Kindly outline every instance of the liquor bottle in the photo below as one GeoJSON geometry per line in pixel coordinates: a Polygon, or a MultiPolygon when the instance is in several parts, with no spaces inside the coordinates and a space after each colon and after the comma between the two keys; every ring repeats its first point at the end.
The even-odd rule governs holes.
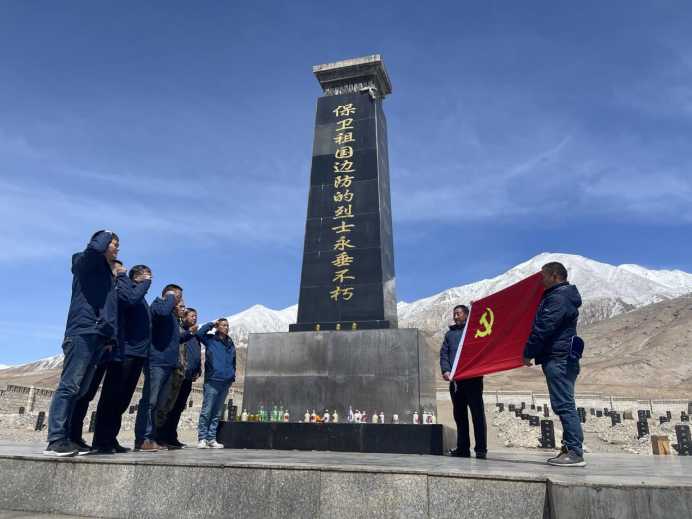
{"type": "Polygon", "coordinates": [[[357,328],[357,326],[355,322],[352,325],[352,330],[356,330],[357,328]]]}
{"type": "Polygon", "coordinates": [[[418,412],[414,412],[413,417],[413,423],[415,424],[419,424],[419,417],[418,412]]]}
{"type": "Polygon", "coordinates": [[[266,405],[264,421],[269,421],[270,408],[267,401],[265,401],[265,407],[266,405]]]}
{"type": "Polygon", "coordinates": [[[358,409],[356,411],[354,417],[355,423],[361,423],[362,419],[362,416],[358,409]]]}
{"type": "Polygon", "coordinates": [[[278,419],[279,422],[284,422],[284,409],[283,405],[281,405],[279,410],[278,419]]]}
{"type": "Polygon", "coordinates": [[[432,416],[432,424],[437,424],[437,418],[435,414],[434,413],[433,411],[432,416]]]}
{"type": "Polygon", "coordinates": [[[392,417],[391,422],[391,423],[396,424],[400,423],[399,422],[399,417],[397,412],[395,410],[395,412],[392,417]]]}
{"type": "Polygon", "coordinates": [[[324,423],[328,423],[330,420],[330,415],[328,410],[326,410],[323,416],[322,420],[324,423]]]}
{"type": "Polygon", "coordinates": [[[384,424],[385,422],[385,417],[383,412],[381,412],[377,423],[380,424],[384,424]]]}
{"type": "Polygon", "coordinates": [[[422,422],[423,424],[427,424],[428,422],[428,415],[427,410],[426,412],[424,408],[422,418],[422,422]]]}
{"type": "Polygon", "coordinates": [[[316,423],[316,414],[314,409],[312,413],[310,416],[310,423],[316,423]]]}
{"type": "Polygon", "coordinates": [[[247,412],[244,408],[242,415],[241,413],[241,420],[242,422],[246,422],[248,421],[248,417],[247,412]]]}
{"type": "Polygon", "coordinates": [[[310,414],[308,410],[306,410],[306,412],[304,416],[304,422],[306,423],[310,423],[311,419],[310,418],[310,414]]]}
{"type": "Polygon", "coordinates": [[[378,413],[376,409],[373,413],[372,418],[372,420],[371,420],[373,424],[377,424],[378,422],[378,413]]]}
{"type": "Polygon", "coordinates": [[[367,416],[368,416],[366,412],[364,410],[361,415],[361,422],[363,423],[367,423],[367,416]]]}
{"type": "Polygon", "coordinates": [[[278,421],[278,411],[277,406],[274,406],[273,409],[272,413],[272,417],[271,421],[275,421],[274,422],[278,421]]]}
{"type": "Polygon", "coordinates": [[[285,422],[289,422],[290,418],[289,411],[286,409],[283,416],[283,421],[285,422]]]}
{"type": "Polygon", "coordinates": [[[352,409],[351,405],[349,408],[349,411],[347,415],[347,422],[349,423],[353,423],[355,419],[352,409]]]}
{"type": "Polygon", "coordinates": [[[332,422],[334,423],[338,423],[339,417],[339,416],[336,410],[333,413],[332,418],[332,422]]]}
{"type": "Polygon", "coordinates": [[[264,421],[264,406],[262,405],[261,404],[259,412],[259,416],[258,420],[260,421],[264,421]]]}

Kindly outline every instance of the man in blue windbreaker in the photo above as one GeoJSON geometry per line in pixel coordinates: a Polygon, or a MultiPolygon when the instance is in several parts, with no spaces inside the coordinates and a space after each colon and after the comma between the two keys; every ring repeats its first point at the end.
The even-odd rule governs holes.
{"type": "Polygon", "coordinates": [[[184,315],[185,307],[182,298],[182,288],[177,285],[166,285],[162,292],[163,298],[157,298],[150,306],[152,321],[152,339],[148,358],[144,368],[145,380],[135,423],[135,450],[142,452],[155,452],[169,449],[156,443],[156,418],[158,410],[163,404],[167,395],[173,371],[178,366],[179,352],[179,344],[187,341],[197,331],[197,327],[181,334],[179,330],[179,319],[184,315]]]}
{"type": "Polygon", "coordinates": [[[71,300],[62,348],[65,356],[60,381],[51,401],[48,424],[48,445],[43,454],[50,456],[72,456],[89,450],[82,449],[70,442],[67,436],[73,409],[77,399],[85,394],[88,389],[97,364],[108,344],[117,338],[117,299],[113,274],[109,262],[115,260],[119,251],[119,238],[112,231],[97,231],[83,252],[74,254],[72,258],[72,271],[73,275],[71,300]]]}
{"type": "Polygon", "coordinates": [[[552,262],[543,266],[541,282],[546,289],[535,317],[532,330],[524,350],[524,364],[531,367],[531,359],[535,359],[536,365],[541,364],[547,382],[552,409],[560,418],[563,428],[563,436],[561,452],[557,457],[547,460],[550,465],[582,467],[586,465],[583,456],[583,432],[576,408],[574,396],[576,379],[580,371],[579,359],[582,351],[573,351],[573,344],[578,340],[576,329],[582,299],[576,287],[567,282],[568,271],[561,263],[552,262]]]}
{"type": "Polygon", "coordinates": [[[229,334],[229,324],[224,317],[212,323],[207,323],[198,330],[197,337],[205,347],[205,368],[203,392],[203,402],[198,425],[198,448],[202,449],[211,448],[223,448],[223,445],[216,441],[216,431],[225,400],[232,384],[235,380],[236,362],[236,352],[234,344],[229,334]],[[213,336],[207,333],[216,327],[216,332],[213,336]]]}
{"type": "Polygon", "coordinates": [[[137,297],[133,299],[132,303],[124,309],[123,315],[125,327],[124,341],[125,345],[121,371],[122,389],[114,406],[112,419],[110,423],[110,445],[118,452],[123,452],[124,448],[120,447],[117,437],[120,431],[123,414],[127,411],[149,353],[152,331],[150,308],[142,293],[147,291],[152,281],[151,269],[145,265],[136,265],[129,270],[128,276],[131,283],[133,294],[142,295],[141,299],[137,297]]]}

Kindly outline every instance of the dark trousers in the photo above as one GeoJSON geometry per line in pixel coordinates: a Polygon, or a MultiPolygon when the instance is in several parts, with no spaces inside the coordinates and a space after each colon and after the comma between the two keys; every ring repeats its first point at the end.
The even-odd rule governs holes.
{"type": "Polygon", "coordinates": [[[105,362],[97,366],[92,378],[88,389],[86,393],[76,401],[70,423],[69,432],[71,441],[77,441],[81,439],[83,430],[83,426],[89,405],[94,398],[97,392],[106,371],[107,364],[105,362]]]}
{"type": "Polygon", "coordinates": [[[95,447],[107,448],[113,446],[111,439],[112,424],[115,417],[118,402],[122,391],[123,379],[122,375],[123,367],[123,362],[112,361],[107,363],[106,373],[97,408],[96,422],[94,430],[93,445],[95,447]]]}
{"type": "Polygon", "coordinates": [[[122,415],[128,410],[145,362],[147,357],[138,357],[126,355],[122,365],[121,377],[122,383],[122,388],[116,404],[110,426],[110,445],[117,445],[117,437],[120,431],[122,419],[122,415]]]}
{"type": "Polygon", "coordinates": [[[453,414],[457,427],[457,446],[461,453],[470,455],[470,441],[468,411],[470,409],[474,428],[475,446],[475,453],[487,453],[487,429],[483,397],[483,376],[450,383],[450,393],[453,406],[453,414]]]}
{"type": "Polygon", "coordinates": [[[177,398],[172,408],[168,414],[164,423],[160,434],[163,439],[169,443],[178,441],[178,436],[177,429],[180,419],[182,413],[187,406],[188,398],[191,392],[192,386],[192,381],[185,377],[179,390],[177,398]]]}

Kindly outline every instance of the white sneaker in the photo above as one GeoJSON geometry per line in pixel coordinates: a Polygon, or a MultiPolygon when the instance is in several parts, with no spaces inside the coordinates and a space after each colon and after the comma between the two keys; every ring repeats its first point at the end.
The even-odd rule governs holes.
{"type": "Polygon", "coordinates": [[[220,449],[224,448],[224,445],[217,442],[215,441],[217,440],[208,440],[207,442],[208,448],[216,449],[220,449]]]}
{"type": "Polygon", "coordinates": [[[200,449],[205,449],[209,448],[209,446],[207,440],[200,440],[198,443],[197,448],[200,449]]]}

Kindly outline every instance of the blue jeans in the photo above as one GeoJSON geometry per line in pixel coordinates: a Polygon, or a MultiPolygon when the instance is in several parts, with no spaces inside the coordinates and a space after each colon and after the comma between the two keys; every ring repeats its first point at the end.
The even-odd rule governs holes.
{"type": "Polygon", "coordinates": [[[546,378],[553,412],[559,416],[563,427],[563,437],[562,444],[567,448],[582,457],[583,432],[576,408],[574,396],[575,383],[580,370],[579,360],[569,359],[549,360],[541,365],[546,378]]]}
{"type": "Polygon", "coordinates": [[[48,424],[48,442],[63,439],[70,439],[70,423],[76,401],[88,391],[93,375],[106,343],[106,338],[96,334],[91,334],[65,338],[63,343],[64,361],[60,381],[51,401],[48,424]]]}
{"type": "Polygon", "coordinates": [[[203,388],[203,402],[198,425],[198,440],[210,440],[216,439],[216,431],[225,400],[228,394],[231,384],[228,382],[205,380],[203,388]]]}
{"type": "Polygon", "coordinates": [[[150,367],[146,364],[144,368],[145,379],[141,397],[139,404],[135,424],[135,445],[141,444],[144,440],[154,441],[156,436],[156,418],[158,410],[164,403],[170,386],[174,367],[150,367]]]}

